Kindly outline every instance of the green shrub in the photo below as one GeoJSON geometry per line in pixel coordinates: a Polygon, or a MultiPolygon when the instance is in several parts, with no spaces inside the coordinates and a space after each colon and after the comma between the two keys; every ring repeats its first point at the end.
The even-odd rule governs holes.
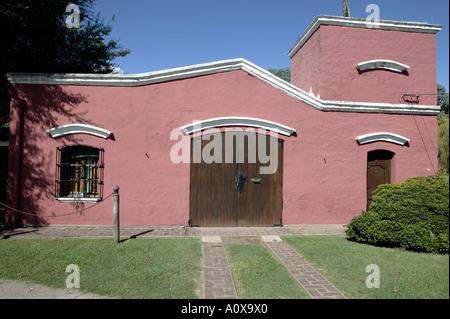
{"type": "Polygon", "coordinates": [[[433,177],[417,177],[409,179],[402,183],[381,185],[374,191],[371,204],[368,211],[352,219],[346,230],[347,239],[360,242],[391,247],[401,247],[412,250],[430,252],[448,253],[449,247],[449,181],[433,177]]]}

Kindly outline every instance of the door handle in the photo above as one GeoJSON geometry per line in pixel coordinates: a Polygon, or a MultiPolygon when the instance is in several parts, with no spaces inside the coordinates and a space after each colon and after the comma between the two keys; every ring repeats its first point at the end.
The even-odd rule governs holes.
{"type": "Polygon", "coordinates": [[[261,179],[259,178],[253,178],[250,180],[254,183],[258,183],[257,184],[261,183],[261,179]]]}

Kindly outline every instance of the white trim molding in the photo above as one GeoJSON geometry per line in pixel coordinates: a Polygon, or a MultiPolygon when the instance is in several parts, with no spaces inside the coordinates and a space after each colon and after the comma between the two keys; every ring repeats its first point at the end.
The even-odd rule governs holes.
{"type": "Polygon", "coordinates": [[[382,30],[401,31],[409,32],[430,33],[435,34],[442,29],[442,25],[437,25],[419,22],[391,21],[393,20],[380,20],[374,21],[363,18],[343,17],[322,15],[316,17],[290,50],[289,50],[287,54],[291,59],[321,25],[332,25],[348,27],[369,28],[374,28],[382,30]]]}
{"type": "Polygon", "coordinates": [[[365,144],[379,141],[383,141],[392,143],[400,145],[404,145],[410,141],[409,139],[400,135],[388,132],[375,132],[377,133],[372,133],[359,136],[355,138],[357,142],[361,145],[365,144]]]}
{"type": "Polygon", "coordinates": [[[107,139],[112,133],[111,131],[91,125],[83,124],[68,124],[64,125],[46,130],[46,131],[52,138],[56,138],[67,135],[74,134],[87,134],[107,139]]]}
{"type": "Polygon", "coordinates": [[[103,199],[98,197],[94,198],[88,198],[70,197],[56,197],[56,201],[57,200],[62,203],[71,203],[75,202],[86,203],[95,203],[103,199]]]}
{"type": "Polygon", "coordinates": [[[375,59],[377,60],[372,60],[359,63],[355,66],[359,71],[363,71],[379,69],[387,70],[400,73],[404,72],[404,71],[409,69],[409,66],[395,61],[382,59],[375,59]]]}
{"type": "Polygon", "coordinates": [[[130,86],[134,87],[207,75],[238,70],[241,70],[271,86],[300,101],[319,110],[326,111],[359,112],[383,113],[437,115],[440,111],[440,107],[436,105],[431,105],[376,103],[358,102],[336,101],[327,101],[306,92],[288,82],[285,81],[266,70],[244,59],[240,58],[171,69],[153,72],[132,75],[128,74],[34,74],[8,73],[7,78],[12,83],[35,84],[62,85],[105,86],[130,86]]]}
{"type": "Polygon", "coordinates": [[[196,122],[180,127],[180,129],[184,135],[187,135],[208,129],[213,128],[229,126],[237,126],[254,127],[261,128],[287,136],[292,135],[295,131],[295,129],[289,127],[278,123],[261,119],[254,118],[248,117],[217,117],[219,118],[214,118],[196,122]]]}

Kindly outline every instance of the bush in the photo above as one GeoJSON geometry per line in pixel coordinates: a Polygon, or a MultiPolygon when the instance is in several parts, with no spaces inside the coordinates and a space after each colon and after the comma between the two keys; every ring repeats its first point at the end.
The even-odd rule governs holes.
{"type": "Polygon", "coordinates": [[[361,215],[355,217],[347,226],[346,234],[348,239],[366,243],[391,247],[401,247],[412,250],[428,252],[448,253],[449,247],[449,184],[448,180],[431,177],[418,177],[409,179],[402,183],[381,185],[374,191],[371,204],[367,212],[363,211],[361,215]]]}

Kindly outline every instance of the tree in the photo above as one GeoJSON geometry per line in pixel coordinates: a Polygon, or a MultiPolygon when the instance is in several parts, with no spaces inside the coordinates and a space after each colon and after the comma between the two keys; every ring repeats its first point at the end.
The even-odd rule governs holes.
{"type": "Polygon", "coordinates": [[[116,66],[113,62],[114,58],[126,56],[130,50],[123,49],[115,39],[106,40],[111,31],[111,22],[107,23],[92,11],[95,0],[74,0],[70,2],[79,7],[79,28],[67,28],[66,17],[72,13],[66,13],[66,8],[70,1],[65,0],[1,0],[0,5],[0,65],[0,124],[8,123],[10,94],[10,85],[6,78],[6,74],[14,72],[33,73],[111,73],[116,66]]]}
{"type": "Polygon", "coordinates": [[[439,172],[445,174],[449,173],[449,114],[439,114],[438,119],[438,139],[439,147],[438,145],[439,151],[439,172]]]}
{"type": "Polygon", "coordinates": [[[288,82],[290,82],[291,78],[291,73],[290,68],[283,68],[277,69],[269,68],[268,71],[284,80],[288,82]]]}
{"type": "Polygon", "coordinates": [[[449,114],[449,103],[448,92],[447,94],[445,88],[443,85],[439,84],[437,84],[437,103],[441,108],[441,112],[446,113],[444,114],[449,114]]]}

